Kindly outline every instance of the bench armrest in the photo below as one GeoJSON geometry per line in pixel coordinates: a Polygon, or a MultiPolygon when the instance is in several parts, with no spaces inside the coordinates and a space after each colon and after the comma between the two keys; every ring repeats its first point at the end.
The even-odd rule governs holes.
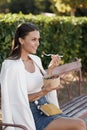
{"type": "Polygon", "coordinates": [[[16,124],[4,123],[0,123],[0,125],[2,128],[2,130],[4,130],[8,127],[14,127],[21,128],[23,130],[28,130],[24,125],[16,124]]]}

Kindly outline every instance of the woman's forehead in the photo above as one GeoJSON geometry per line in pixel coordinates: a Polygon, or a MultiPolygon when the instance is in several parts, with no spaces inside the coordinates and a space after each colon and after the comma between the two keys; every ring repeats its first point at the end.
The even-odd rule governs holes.
{"type": "Polygon", "coordinates": [[[34,31],[30,32],[26,35],[28,36],[33,37],[40,37],[40,32],[36,30],[34,31]]]}

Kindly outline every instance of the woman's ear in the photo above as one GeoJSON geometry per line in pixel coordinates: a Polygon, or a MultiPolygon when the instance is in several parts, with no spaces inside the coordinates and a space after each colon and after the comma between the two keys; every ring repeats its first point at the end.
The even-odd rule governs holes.
{"type": "Polygon", "coordinates": [[[23,45],[24,42],[22,38],[18,37],[20,38],[18,39],[21,45],[23,45]]]}

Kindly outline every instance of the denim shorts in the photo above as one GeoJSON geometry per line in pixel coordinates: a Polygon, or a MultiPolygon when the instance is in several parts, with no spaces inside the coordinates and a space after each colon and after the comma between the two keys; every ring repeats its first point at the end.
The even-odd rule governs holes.
{"type": "Polygon", "coordinates": [[[37,130],[44,130],[47,126],[49,123],[58,118],[64,117],[68,117],[69,116],[62,114],[64,113],[60,114],[59,114],[51,116],[47,116],[38,109],[39,106],[44,104],[47,103],[48,103],[45,97],[41,97],[40,99],[33,102],[30,102],[30,107],[34,118],[36,129],[37,130]]]}

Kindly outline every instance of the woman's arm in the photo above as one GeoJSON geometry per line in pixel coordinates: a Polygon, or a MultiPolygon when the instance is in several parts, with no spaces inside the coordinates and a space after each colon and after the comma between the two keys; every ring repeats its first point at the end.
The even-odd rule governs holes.
{"type": "Polygon", "coordinates": [[[41,91],[36,93],[28,94],[28,98],[30,102],[31,102],[38,99],[43,96],[47,94],[49,92],[42,89],[41,91]]]}
{"type": "MultiPolygon", "coordinates": [[[[28,98],[30,102],[31,102],[40,98],[41,97],[46,95],[53,90],[57,89],[54,87],[51,86],[51,84],[46,85],[48,86],[43,86],[41,91],[35,93],[29,94],[28,93],[28,98]]],[[[57,88],[61,88],[59,86],[57,88]]]]}

